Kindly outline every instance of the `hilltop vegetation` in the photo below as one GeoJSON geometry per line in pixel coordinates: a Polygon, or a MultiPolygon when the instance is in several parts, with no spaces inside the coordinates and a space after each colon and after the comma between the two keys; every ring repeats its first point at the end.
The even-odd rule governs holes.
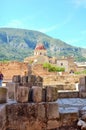
{"type": "Polygon", "coordinates": [[[17,60],[22,61],[25,57],[33,55],[33,52],[36,45],[38,41],[43,43],[47,50],[48,54],[48,56],[57,56],[55,57],[62,56],[74,56],[76,60],[81,61],[86,61],[86,49],[78,48],[70,45],[58,39],[55,39],[46,35],[43,33],[37,31],[29,30],[20,29],[6,28],[0,28],[0,60],[17,60]]]}

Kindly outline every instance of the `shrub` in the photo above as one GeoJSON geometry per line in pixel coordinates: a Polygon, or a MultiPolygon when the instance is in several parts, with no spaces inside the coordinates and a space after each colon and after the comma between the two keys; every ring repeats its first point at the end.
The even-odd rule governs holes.
{"type": "Polygon", "coordinates": [[[43,64],[43,68],[49,69],[47,70],[50,72],[64,72],[65,70],[65,68],[63,67],[58,67],[53,65],[49,63],[45,63],[43,64]]]}

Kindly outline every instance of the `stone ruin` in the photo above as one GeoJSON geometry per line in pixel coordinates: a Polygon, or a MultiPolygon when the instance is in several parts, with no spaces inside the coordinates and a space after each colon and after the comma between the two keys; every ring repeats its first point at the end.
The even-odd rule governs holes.
{"type": "Polygon", "coordinates": [[[85,121],[86,123],[86,108],[84,103],[83,106],[79,106],[79,107],[76,111],[75,107],[77,107],[77,103],[75,104],[71,104],[71,105],[66,102],[63,102],[64,98],[66,101],[67,97],[68,99],[72,98],[75,101],[80,98],[81,99],[85,99],[86,97],[86,77],[84,77],[80,78],[79,87],[79,91],[69,93],[67,92],[62,93],[58,93],[57,88],[49,86],[48,85],[45,89],[43,86],[43,79],[39,76],[32,75],[24,76],[16,75],[12,77],[12,82],[8,82],[6,85],[6,87],[0,87],[0,130],[81,130],[79,129],[84,130],[86,129],[85,121]]]}

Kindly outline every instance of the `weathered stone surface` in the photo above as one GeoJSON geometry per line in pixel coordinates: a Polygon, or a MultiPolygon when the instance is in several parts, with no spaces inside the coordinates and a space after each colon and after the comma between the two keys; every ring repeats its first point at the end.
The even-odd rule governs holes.
{"type": "Polygon", "coordinates": [[[22,85],[26,85],[28,82],[28,76],[23,76],[22,75],[21,80],[22,85]]]}
{"type": "Polygon", "coordinates": [[[75,82],[73,85],[72,83],[66,84],[65,82],[64,89],[65,90],[76,90],[75,82]]]}
{"type": "Polygon", "coordinates": [[[18,104],[7,105],[7,109],[8,123],[9,124],[8,127],[9,130],[15,129],[16,130],[46,130],[45,115],[45,106],[44,108],[43,104],[25,103],[19,104],[21,103],[16,103],[18,104]]]}
{"type": "Polygon", "coordinates": [[[6,130],[4,129],[6,126],[6,109],[5,105],[1,107],[0,108],[0,130],[6,130]]]}
{"type": "Polygon", "coordinates": [[[7,88],[1,87],[0,88],[0,103],[6,103],[7,101],[7,88]]]}
{"type": "Polygon", "coordinates": [[[17,89],[19,87],[19,83],[9,82],[5,84],[7,85],[6,86],[8,90],[8,98],[11,99],[16,99],[17,89]]]}
{"type": "Polygon", "coordinates": [[[82,85],[86,85],[86,76],[82,77],[79,79],[79,84],[82,85]]]}
{"type": "MultiPolygon", "coordinates": [[[[1,109],[4,108],[0,106],[0,127],[1,125],[0,130],[79,130],[75,127],[77,127],[77,121],[79,117],[78,111],[76,112],[64,113],[56,114],[58,111],[58,106],[56,102],[50,102],[46,103],[44,102],[42,103],[9,103],[11,104],[7,103],[8,104],[4,105],[6,109],[1,109]],[[4,121],[2,125],[2,123],[3,119],[4,121]],[[3,112],[1,111],[4,110],[3,112]],[[5,112],[7,113],[4,113],[5,112]]],[[[84,127],[83,127],[83,130],[86,128],[84,127]]],[[[80,115],[82,114],[81,112],[80,115]]]]}
{"type": "Polygon", "coordinates": [[[57,130],[57,127],[58,129],[60,125],[60,121],[58,120],[49,120],[47,123],[47,130],[52,130],[56,129],[57,130]]]}
{"type": "Polygon", "coordinates": [[[35,86],[43,87],[43,82],[38,82],[36,81],[34,85],[35,86]]]}
{"type": "Polygon", "coordinates": [[[43,82],[43,78],[39,76],[37,76],[36,79],[37,82],[43,82]]]}
{"type": "Polygon", "coordinates": [[[50,102],[45,104],[46,108],[47,119],[49,120],[52,119],[59,119],[60,115],[59,114],[58,104],[54,102],[50,102]]]}
{"type": "Polygon", "coordinates": [[[27,73],[28,71],[28,63],[21,62],[15,61],[11,61],[4,63],[0,63],[0,71],[1,69],[4,75],[4,79],[12,79],[13,75],[24,75],[25,70],[27,73]]]}
{"type": "Polygon", "coordinates": [[[21,82],[21,76],[19,75],[14,75],[12,78],[12,82],[19,83],[21,82]]]}
{"type": "Polygon", "coordinates": [[[81,120],[85,121],[86,123],[86,114],[85,114],[81,116],[81,120]]]}
{"type": "Polygon", "coordinates": [[[58,98],[78,98],[79,96],[79,92],[75,91],[77,92],[70,91],[72,92],[58,92],[58,98]]]}
{"type": "Polygon", "coordinates": [[[78,112],[73,112],[69,113],[60,113],[61,121],[61,126],[74,126],[79,117],[79,116],[78,112]]]}
{"type": "Polygon", "coordinates": [[[86,98],[86,92],[80,92],[79,94],[81,98],[86,98]]]}
{"type": "Polygon", "coordinates": [[[28,77],[28,81],[29,83],[32,82],[34,83],[36,80],[36,76],[34,75],[29,75],[28,77]]]}
{"type": "Polygon", "coordinates": [[[56,85],[57,90],[64,90],[64,86],[65,85],[60,84],[56,85]]]}
{"type": "Polygon", "coordinates": [[[38,111],[38,119],[42,121],[46,121],[46,112],[45,105],[43,103],[39,103],[41,104],[38,104],[38,109],[37,107],[38,111]]]}
{"type": "Polygon", "coordinates": [[[46,89],[46,102],[50,102],[55,101],[57,100],[58,96],[57,88],[53,87],[51,87],[47,86],[46,89]]]}
{"type": "Polygon", "coordinates": [[[32,96],[33,102],[38,102],[36,103],[41,102],[42,102],[42,88],[41,87],[33,86],[32,89],[33,93],[32,96]]]}
{"type": "Polygon", "coordinates": [[[28,102],[29,89],[28,87],[24,87],[22,86],[18,88],[17,91],[17,102],[22,102],[20,103],[27,102],[28,102]]]}
{"type": "Polygon", "coordinates": [[[86,92],[86,88],[85,85],[78,84],[80,85],[78,85],[79,87],[79,92],[86,92]]]}

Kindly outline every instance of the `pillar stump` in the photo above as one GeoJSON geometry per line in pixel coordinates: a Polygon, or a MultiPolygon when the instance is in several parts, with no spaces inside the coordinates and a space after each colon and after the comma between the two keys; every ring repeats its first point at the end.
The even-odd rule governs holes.
{"type": "Polygon", "coordinates": [[[6,103],[7,101],[7,88],[1,87],[0,88],[0,103],[6,103]]]}

